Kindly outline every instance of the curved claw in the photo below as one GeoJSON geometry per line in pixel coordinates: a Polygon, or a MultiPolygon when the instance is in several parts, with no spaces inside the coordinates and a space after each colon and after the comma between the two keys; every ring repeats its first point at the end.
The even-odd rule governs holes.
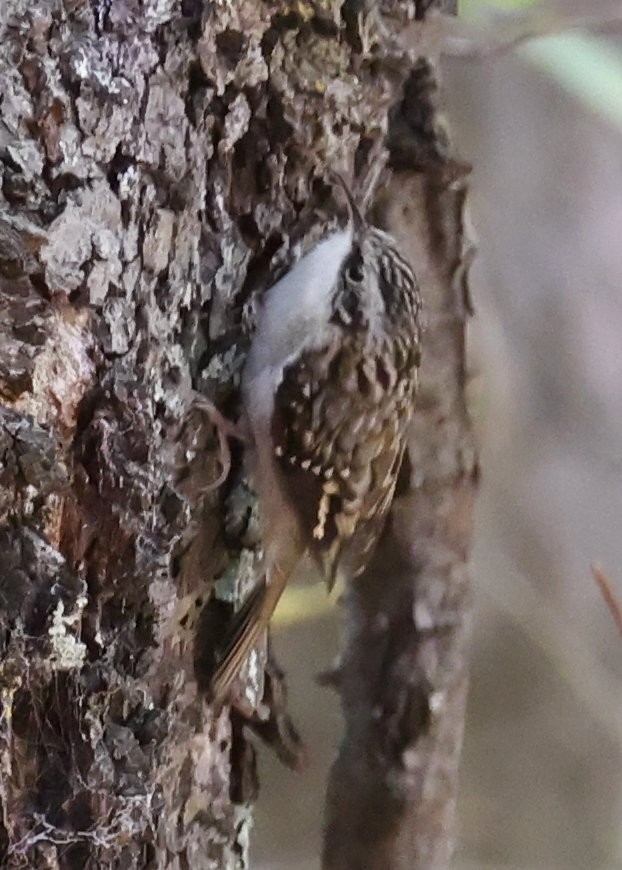
{"type": "Polygon", "coordinates": [[[200,489],[202,495],[210,493],[217,489],[227,480],[231,467],[231,453],[227,437],[232,434],[234,426],[217,408],[212,402],[200,393],[194,392],[191,404],[207,417],[217,430],[219,443],[220,461],[223,469],[216,479],[200,489]]]}
{"type": "Polygon", "coordinates": [[[192,405],[206,415],[217,430],[218,434],[220,454],[220,461],[222,465],[222,470],[219,476],[212,482],[201,488],[201,494],[207,494],[217,489],[227,480],[231,467],[231,452],[228,441],[229,438],[234,438],[248,444],[249,437],[240,423],[234,423],[222,414],[212,402],[200,393],[194,391],[192,405]]]}
{"type": "Polygon", "coordinates": [[[214,422],[217,429],[219,442],[220,456],[220,461],[222,466],[222,470],[219,476],[213,481],[200,488],[200,494],[207,494],[216,490],[226,481],[231,469],[231,453],[227,436],[222,428],[212,418],[212,422],[214,422]]]}

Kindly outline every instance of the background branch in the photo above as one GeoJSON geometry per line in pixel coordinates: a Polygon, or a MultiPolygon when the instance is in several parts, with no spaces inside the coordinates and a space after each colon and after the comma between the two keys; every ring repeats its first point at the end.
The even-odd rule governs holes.
{"type": "Polygon", "coordinates": [[[471,307],[466,276],[473,251],[464,229],[465,170],[449,158],[446,135],[435,118],[435,68],[421,58],[406,83],[403,98],[393,113],[389,137],[390,163],[395,173],[377,208],[383,224],[389,227],[409,254],[422,285],[427,325],[424,341],[420,391],[403,476],[383,540],[367,572],[348,592],[347,645],[337,677],[347,728],[329,780],[323,865],[328,870],[406,870],[447,867],[452,853],[456,791],[467,682],[466,645],[469,617],[467,560],[471,543],[473,506],[478,474],[466,403],[465,325],[471,307]]]}
{"type": "Polygon", "coordinates": [[[592,575],[598,586],[605,602],[612,616],[620,634],[622,634],[622,604],[617,596],[609,579],[605,573],[599,566],[592,565],[592,575]]]}
{"type": "Polygon", "coordinates": [[[478,15],[476,19],[467,20],[431,10],[424,20],[415,22],[399,37],[400,45],[428,56],[442,55],[447,57],[482,58],[501,54],[509,51],[528,41],[538,38],[556,35],[570,30],[581,29],[592,31],[610,30],[622,25],[622,11],[617,0],[595,0],[587,6],[582,0],[539,0],[529,6],[511,10],[498,10],[492,5],[478,15]]]}

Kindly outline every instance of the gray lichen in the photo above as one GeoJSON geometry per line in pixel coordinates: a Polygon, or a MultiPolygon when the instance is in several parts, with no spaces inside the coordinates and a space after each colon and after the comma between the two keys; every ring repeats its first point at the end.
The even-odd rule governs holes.
{"type": "MultiPolygon", "coordinates": [[[[7,408],[0,416],[0,556],[5,567],[0,588],[0,634],[3,665],[2,711],[14,731],[0,735],[3,818],[10,820],[0,839],[7,866],[196,867],[241,868],[248,866],[248,813],[234,804],[229,793],[244,771],[230,768],[231,727],[226,714],[215,719],[196,688],[191,634],[173,623],[187,600],[208,602],[216,576],[223,600],[244,596],[258,573],[257,511],[236,467],[227,492],[201,497],[200,486],[218,473],[217,439],[205,423],[187,434],[192,386],[204,389],[235,413],[236,394],[255,303],[274,276],[336,222],[337,206],[322,183],[327,165],[353,173],[355,156],[385,130],[395,84],[357,50],[340,26],[339,3],[179,3],[175,0],[8,0],[0,6],[0,395],[7,408]],[[186,478],[174,464],[183,455],[195,457],[186,478]],[[20,760],[31,745],[49,747],[23,765],[20,760]],[[52,778],[54,789],[38,787],[52,778]]],[[[258,657],[249,672],[249,700],[257,702],[264,660],[258,657]]]]}

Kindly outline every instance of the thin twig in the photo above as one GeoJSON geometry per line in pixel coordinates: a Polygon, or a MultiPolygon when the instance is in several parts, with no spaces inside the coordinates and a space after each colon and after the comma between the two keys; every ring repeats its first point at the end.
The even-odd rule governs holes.
{"type": "Polygon", "coordinates": [[[593,577],[598,585],[602,595],[611,613],[621,635],[622,635],[622,604],[614,591],[613,587],[611,582],[603,570],[598,565],[592,565],[591,568],[593,577]]]}

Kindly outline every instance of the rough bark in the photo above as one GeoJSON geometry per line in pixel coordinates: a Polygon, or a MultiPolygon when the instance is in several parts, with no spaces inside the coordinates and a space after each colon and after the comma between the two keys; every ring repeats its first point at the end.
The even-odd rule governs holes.
{"type": "MultiPolygon", "coordinates": [[[[404,23],[399,14],[382,20],[355,2],[340,5],[275,2],[203,3],[199,0],[7,0],[0,9],[0,167],[3,193],[0,202],[0,588],[1,702],[0,731],[0,864],[11,867],[247,867],[248,803],[255,789],[253,756],[237,721],[211,711],[201,695],[202,670],[229,609],[221,602],[241,597],[252,581],[257,549],[256,515],[236,454],[228,484],[203,497],[200,489],[219,474],[217,438],[190,410],[192,388],[198,388],[234,417],[239,374],[257,293],[335,222],[338,207],[324,178],[326,165],[358,172],[375,140],[385,136],[401,73],[384,61],[383,42],[404,23]]],[[[428,212],[448,196],[434,229],[436,256],[429,261],[438,295],[438,359],[442,357],[450,405],[436,406],[413,448],[413,469],[427,469],[404,506],[417,502],[417,523],[436,529],[441,514],[463,542],[457,485],[441,486],[450,466],[440,457],[454,449],[461,393],[454,381],[463,326],[449,301],[459,257],[459,216],[443,183],[433,192],[427,172],[415,168],[428,212]],[[434,413],[448,412],[438,441],[434,413]],[[438,239],[443,214],[457,218],[438,239]],[[428,455],[440,458],[436,477],[428,455]]],[[[436,650],[444,670],[455,647],[453,625],[436,636],[436,597],[423,640],[419,628],[412,641],[421,650],[436,650]]],[[[415,661],[435,691],[419,707],[456,710],[449,682],[415,661]]],[[[461,563],[449,546],[436,585],[451,572],[447,605],[460,585],[449,566],[461,563]]],[[[252,704],[262,693],[261,661],[249,670],[247,696],[252,704]]],[[[468,475],[456,449],[455,477],[463,474],[464,515],[468,514],[468,475]]],[[[437,715],[458,742],[458,719],[437,715]]],[[[413,571],[405,562],[403,586],[412,589],[413,571]]],[[[457,657],[456,695],[461,688],[461,659],[457,657]]]]}

